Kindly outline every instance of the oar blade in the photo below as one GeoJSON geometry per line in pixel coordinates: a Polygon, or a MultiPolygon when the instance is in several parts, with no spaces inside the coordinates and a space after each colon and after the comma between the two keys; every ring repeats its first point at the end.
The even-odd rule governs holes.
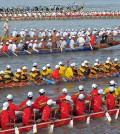
{"type": "Polygon", "coordinates": [[[120,109],[118,109],[115,116],[115,119],[117,119],[119,115],[120,109]]]}
{"type": "Polygon", "coordinates": [[[36,134],[37,132],[37,127],[35,123],[33,126],[33,134],[36,134]]]}
{"type": "Polygon", "coordinates": [[[73,119],[71,119],[68,125],[69,128],[73,128],[73,119]]]}
{"type": "Polygon", "coordinates": [[[20,133],[17,127],[15,127],[15,134],[20,134],[20,133]]]}
{"type": "Polygon", "coordinates": [[[52,134],[54,129],[54,124],[51,124],[49,128],[48,134],[52,134]]]}
{"type": "Polygon", "coordinates": [[[105,114],[108,121],[109,122],[113,121],[112,120],[108,112],[105,113],[105,114]]]}
{"type": "Polygon", "coordinates": [[[88,116],[86,122],[86,124],[89,124],[90,122],[90,116],[88,116]]]}

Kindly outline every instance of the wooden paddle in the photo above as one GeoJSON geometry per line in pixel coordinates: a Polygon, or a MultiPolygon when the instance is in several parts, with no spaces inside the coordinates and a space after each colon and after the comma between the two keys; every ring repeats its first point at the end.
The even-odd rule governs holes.
{"type": "Polygon", "coordinates": [[[18,127],[15,126],[15,134],[20,134],[18,127]]]}
{"type": "Polygon", "coordinates": [[[118,109],[115,116],[115,119],[117,119],[119,115],[120,109],[118,109]]]}
{"type": "Polygon", "coordinates": [[[69,123],[68,126],[69,128],[73,128],[73,118],[72,118],[69,123]]]}
{"type": "Polygon", "coordinates": [[[5,52],[3,52],[6,56],[10,57],[9,54],[8,54],[5,52]]]}
{"type": "Polygon", "coordinates": [[[16,53],[12,52],[15,56],[18,56],[16,53]]]}

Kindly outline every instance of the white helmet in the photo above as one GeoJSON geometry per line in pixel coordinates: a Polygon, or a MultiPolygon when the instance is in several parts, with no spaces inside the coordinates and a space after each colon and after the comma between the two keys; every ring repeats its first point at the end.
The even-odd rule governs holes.
{"type": "Polygon", "coordinates": [[[8,64],[6,68],[9,69],[12,67],[9,65],[8,64]]]}
{"type": "Polygon", "coordinates": [[[83,99],[86,97],[82,94],[81,93],[78,97],[78,99],[82,100],[83,99]]]}
{"type": "Polygon", "coordinates": [[[78,88],[79,92],[80,91],[84,90],[84,86],[82,85],[81,84],[78,88]]]}
{"type": "Polygon", "coordinates": [[[42,69],[42,70],[46,70],[46,69],[45,65],[42,69]]]}
{"type": "Polygon", "coordinates": [[[97,88],[98,85],[96,84],[92,84],[92,88],[97,88]]]}
{"type": "Polygon", "coordinates": [[[18,74],[20,71],[21,73],[21,69],[17,69],[18,74]]]}
{"type": "Polygon", "coordinates": [[[115,58],[114,61],[117,62],[118,60],[118,58],[115,58]]]}
{"type": "Polygon", "coordinates": [[[37,66],[37,63],[33,63],[33,66],[37,66]]]}
{"type": "Polygon", "coordinates": [[[67,91],[67,88],[63,88],[62,91],[62,93],[67,93],[68,89],[67,91]]]}
{"type": "Polygon", "coordinates": [[[36,70],[34,66],[31,70],[33,72],[36,70]]]}
{"type": "Polygon", "coordinates": [[[113,85],[118,84],[113,80],[111,80],[110,83],[110,85],[113,85]]]}

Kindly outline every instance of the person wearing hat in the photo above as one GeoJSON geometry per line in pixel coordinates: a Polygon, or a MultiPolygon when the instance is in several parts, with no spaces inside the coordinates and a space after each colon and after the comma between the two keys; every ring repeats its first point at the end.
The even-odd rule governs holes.
{"type": "Polygon", "coordinates": [[[39,119],[35,122],[39,123],[44,122],[48,122],[48,121],[53,123],[52,116],[52,108],[55,104],[56,106],[56,102],[51,99],[49,99],[46,103],[46,104],[43,109],[42,114],[42,115],[41,119],[39,119]]]}
{"type": "Polygon", "coordinates": [[[116,99],[114,95],[116,88],[112,86],[111,85],[109,92],[106,97],[106,102],[108,110],[110,110],[115,109],[116,103],[116,99]]]}
{"type": "Polygon", "coordinates": [[[32,118],[33,110],[32,105],[32,101],[31,100],[27,100],[26,105],[25,103],[26,107],[23,111],[22,116],[22,121],[24,126],[30,125],[35,123],[36,122],[35,119],[32,118]]]}
{"type": "Polygon", "coordinates": [[[79,74],[82,80],[83,79],[86,77],[86,67],[85,63],[82,63],[79,69],[79,74]]]}
{"type": "Polygon", "coordinates": [[[62,94],[59,96],[58,97],[56,101],[56,103],[60,105],[62,101],[63,100],[64,100],[68,92],[67,88],[63,88],[62,90],[62,94]]]}
{"type": "Polygon", "coordinates": [[[85,104],[85,100],[84,102],[85,98],[84,94],[79,94],[79,95],[76,100],[75,103],[75,112],[77,116],[85,114],[86,105],[85,104]]]}
{"type": "Polygon", "coordinates": [[[26,102],[29,100],[32,101],[33,97],[33,92],[28,92],[27,97],[27,99],[21,102],[22,103],[18,106],[21,108],[26,106],[26,102]]]}
{"type": "Polygon", "coordinates": [[[51,66],[52,65],[48,64],[46,66],[48,74],[48,79],[50,79],[52,75],[53,71],[51,68],[51,66]]]}
{"type": "Polygon", "coordinates": [[[2,87],[2,84],[4,88],[4,82],[5,84],[3,77],[3,71],[0,71],[0,84],[2,87]]]}
{"type": "Polygon", "coordinates": [[[45,94],[46,91],[44,89],[40,89],[39,92],[39,97],[35,99],[33,106],[34,108],[39,109],[40,113],[44,110],[43,109],[47,102],[50,98],[47,96],[45,94]]]}
{"type": "Polygon", "coordinates": [[[10,129],[14,127],[15,124],[16,126],[16,123],[11,123],[10,119],[9,110],[9,104],[10,103],[7,102],[3,103],[3,107],[1,112],[0,113],[0,120],[1,118],[0,122],[2,130],[5,130],[10,129]]]}
{"type": "Polygon", "coordinates": [[[3,71],[3,77],[5,84],[12,82],[14,80],[12,80],[14,76],[13,72],[11,71],[11,67],[12,66],[8,65],[6,66],[6,70],[3,71]]]}
{"type": "Polygon", "coordinates": [[[21,74],[21,80],[24,81],[22,80],[27,81],[28,78],[27,73],[28,68],[25,66],[23,66],[21,70],[22,71],[21,74]]]}
{"type": "Polygon", "coordinates": [[[48,72],[46,67],[44,66],[42,69],[41,74],[43,78],[48,78],[48,72]]]}
{"type": "Polygon", "coordinates": [[[56,82],[62,81],[62,78],[59,72],[60,68],[59,65],[55,65],[55,69],[53,70],[52,77],[56,82]]]}
{"type": "Polygon", "coordinates": [[[37,74],[40,75],[40,71],[38,67],[37,63],[33,63],[33,67],[34,67],[37,74]]]}
{"type": "Polygon", "coordinates": [[[9,43],[10,42],[6,42],[3,46],[2,48],[2,52],[5,53],[9,51],[8,49],[9,43]]]}
{"type": "MultiPolygon", "coordinates": [[[[114,80],[111,80],[109,84],[109,87],[105,88],[105,91],[104,91],[107,95],[110,91],[110,88],[113,87],[115,88],[117,84],[114,80]]],[[[115,97],[118,97],[120,93],[118,93],[120,92],[116,89],[113,94],[115,97]]]]}
{"type": "Polygon", "coordinates": [[[119,73],[120,71],[120,63],[117,57],[116,59],[115,57],[113,65],[116,69],[119,73]]]}
{"type": "Polygon", "coordinates": [[[17,48],[19,51],[23,50],[23,48],[24,44],[22,40],[20,40],[19,44],[18,42],[17,48]]]}
{"type": "Polygon", "coordinates": [[[63,79],[65,77],[65,73],[66,69],[67,69],[61,61],[59,63],[60,68],[59,72],[63,79]]]}
{"type": "Polygon", "coordinates": [[[9,29],[10,27],[8,23],[9,20],[6,18],[4,25],[4,37],[8,37],[9,35],[9,29]]]}
{"type": "Polygon", "coordinates": [[[15,111],[20,111],[24,109],[26,107],[21,108],[15,104],[13,102],[13,97],[10,93],[9,95],[8,93],[7,98],[9,105],[9,110],[8,110],[10,117],[11,122],[13,123],[17,122],[15,123],[18,123],[22,120],[20,119],[16,116],[15,111]]]}
{"type": "Polygon", "coordinates": [[[17,69],[17,72],[14,73],[13,81],[17,83],[18,81],[19,83],[23,80],[21,78],[22,74],[21,76],[22,70],[21,69],[17,69]]]}
{"type": "Polygon", "coordinates": [[[105,110],[103,106],[103,102],[102,97],[104,94],[104,93],[103,89],[99,89],[98,91],[98,95],[96,96],[94,96],[93,101],[93,106],[92,104],[93,108],[93,112],[95,113],[98,112],[102,112],[100,111],[105,110]]]}
{"type": "Polygon", "coordinates": [[[98,85],[96,84],[92,84],[92,89],[90,93],[90,97],[91,95],[93,97],[98,95],[98,85]]]}
{"type": "Polygon", "coordinates": [[[99,64],[98,63],[94,63],[93,67],[90,68],[90,71],[89,78],[98,78],[99,76],[100,70],[99,72],[100,68],[99,70],[99,64]]]}
{"type": "Polygon", "coordinates": [[[72,112],[72,108],[71,103],[73,102],[71,98],[71,96],[67,95],[66,95],[65,99],[63,99],[60,105],[60,118],[62,119],[71,117],[72,112]]]}

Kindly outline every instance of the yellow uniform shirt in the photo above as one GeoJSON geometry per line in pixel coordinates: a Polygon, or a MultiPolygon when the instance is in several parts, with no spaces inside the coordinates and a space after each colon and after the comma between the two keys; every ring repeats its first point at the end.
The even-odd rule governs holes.
{"type": "Polygon", "coordinates": [[[73,71],[71,67],[70,67],[68,68],[67,68],[65,72],[65,76],[66,78],[71,79],[73,76],[73,71]]]}
{"type": "MultiPolygon", "coordinates": [[[[119,95],[119,93],[117,89],[116,89],[113,95],[115,96],[115,97],[119,95]]],[[[110,89],[110,87],[107,87],[104,91],[105,93],[109,93],[110,89]]]]}
{"type": "Polygon", "coordinates": [[[59,74],[64,78],[65,76],[65,72],[67,68],[64,66],[60,66],[59,74]]]}

